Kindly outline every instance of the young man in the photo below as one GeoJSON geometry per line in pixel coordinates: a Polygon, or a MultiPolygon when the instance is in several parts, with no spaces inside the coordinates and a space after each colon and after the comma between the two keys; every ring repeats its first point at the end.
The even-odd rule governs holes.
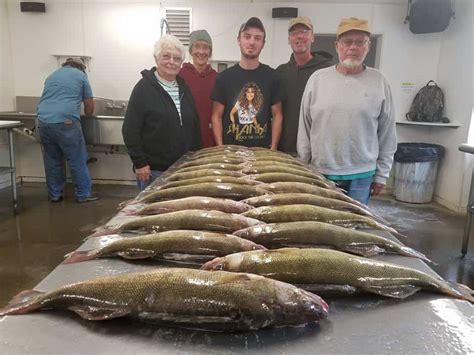
{"type": "Polygon", "coordinates": [[[282,92],[276,71],[268,66],[259,62],[259,56],[265,44],[265,29],[259,18],[252,17],[240,27],[237,40],[241,53],[241,58],[238,64],[224,71],[218,75],[211,97],[213,101],[212,124],[214,138],[217,145],[232,144],[247,146],[257,146],[270,148],[276,150],[280,139],[283,116],[281,108],[282,92]]]}
{"type": "Polygon", "coordinates": [[[282,133],[278,149],[296,156],[296,144],[301,100],[306,84],[309,78],[316,70],[328,67],[334,64],[332,60],[332,55],[326,52],[311,52],[311,46],[314,41],[313,22],[307,17],[302,16],[294,18],[289,22],[288,33],[288,41],[293,52],[288,62],[279,66],[276,70],[280,76],[285,93],[282,103],[283,115],[284,119],[283,124],[282,133]]]}
{"type": "Polygon", "coordinates": [[[388,81],[378,70],[365,66],[364,61],[370,48],[370,32],[367,20],[352,17],[343,19],[337,29],[336,49],[339,59],[338,65],[317,71],[310,77],[302,98],[297,143],[297,149],[299,157],[315,166],[322,173],[348,192],[348,195],[367,205],[370,195],[377,195],[383,188],[390,172],[396,147],[396,136],[394,106],[388,81]]]}
{"type": "Polygon", "coordinates": [[[217,73],[208,62],[212,52],[212,41],[210,35],[205,29],[193,31],[190,35],[190,40],[189,49],[192,59],[192,63],[184,63],[178,75],[183,78],[191,91],[199,117],[200,122],[201,138],[203,148],[215,146],[211,124],[212,102],[210,98],[211,91],[214,86],[217,75],[217,73]]]}

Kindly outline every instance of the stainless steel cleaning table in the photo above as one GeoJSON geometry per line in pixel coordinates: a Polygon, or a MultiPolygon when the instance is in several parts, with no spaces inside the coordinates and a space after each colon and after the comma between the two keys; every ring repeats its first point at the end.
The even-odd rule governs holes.
{"type": "MultiPolygon", "coordinates": [[[[342,353],[347,354],[474,354],[474,307],[469,302],[457,300],[436,294],[420,292],[404,300],[389,299],[375,296],[363,296],[328,300],[330,308],[329,318],[316,325],[296,328],[281,328],[235,333],[217,333],[164,327],[125,319],[118,319],[103,321],[84,321],[72,312],[45,311],[19,316],[7,316],[0,319],[0,353],[9,354],[151,354],[188,353],[216,354],[225,353],[312,354],[342,353]]],[[[76,264],[60,265],[34,289],[47,291],[70,283],[100,276],[147,270],[158,267],[170,266],[175,264],[124,261],[119,259],[100,259],[76,264]]],[[[399,256],[380,255],[376,259],[412,267],[433,274],[432,270],[423,262],[417,259],[399,256]]],[[[78,250],[86,250],[103,245],[113,236],[88,239],[78,250]]],[[[120,211],[108,224],[114,224],[128,218],[120,211]]]]}
{"type": "Polygon", "coordinates": [[[16,178],[15,155],[14,137],[13,133],[13,129],[24,125],[19,121],[0,121],[0,130],[7,130],[8,141],[9,153],[9,160],[10,164],[6,167],[0,167],[0,175],[10,174],[11,178],[12,190],[12,196],[14,213],[17,214],[17,199],[16,178]]]}

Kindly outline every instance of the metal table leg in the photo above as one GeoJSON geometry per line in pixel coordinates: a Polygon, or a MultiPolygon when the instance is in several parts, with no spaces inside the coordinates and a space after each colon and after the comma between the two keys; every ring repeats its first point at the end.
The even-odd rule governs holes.
{"type": "Polygon", "coordinates": [[[10,160],[11,174],[12,190],[13,200],[14,214],[18,214],[17,207],[17,194],[16,177],[14,149],[13,133],[13,129],[9,128],[11,129],[7,129],[8,135],[9,150],[10,160]]]}
{"type": "Polygon", "coordinates": [[[467,252],[468,245],[471,229],[472,214],[474,213],[474,173],[472,173],[471,180],[470,190],[467,208],[467,214],[463,237],[461,253],[464,257],[467,252]]]}

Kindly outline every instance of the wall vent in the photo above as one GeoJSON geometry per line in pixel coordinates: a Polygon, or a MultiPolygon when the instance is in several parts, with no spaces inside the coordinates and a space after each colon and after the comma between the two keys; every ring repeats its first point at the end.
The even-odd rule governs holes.
{"type": "Polygon", "coordinates": [[[169,28],[169,33],[178,37],[185,46],[189,46],[189,37],[191,30],[191,8],[166,8],[166,20],[168,24],[169,28]]]}

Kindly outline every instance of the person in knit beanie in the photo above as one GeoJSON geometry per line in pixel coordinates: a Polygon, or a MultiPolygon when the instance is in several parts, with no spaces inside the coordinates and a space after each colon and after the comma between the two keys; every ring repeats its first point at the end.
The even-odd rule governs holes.
{"type": "Polygon", "coordinates": [[[212,102],[209,98],[216,79],[217,73],[209,64],[209,60],[212,54],[212,38],[206,30],[202,29],[193,31],[190,35],[189,52],[193,63],[184,63],[180,71],[179,75],[183,78],[190,89],[197,109],[200,121],[202,147],[211,147],[215,145],[212,130],[211,122],[212,102]]]}

